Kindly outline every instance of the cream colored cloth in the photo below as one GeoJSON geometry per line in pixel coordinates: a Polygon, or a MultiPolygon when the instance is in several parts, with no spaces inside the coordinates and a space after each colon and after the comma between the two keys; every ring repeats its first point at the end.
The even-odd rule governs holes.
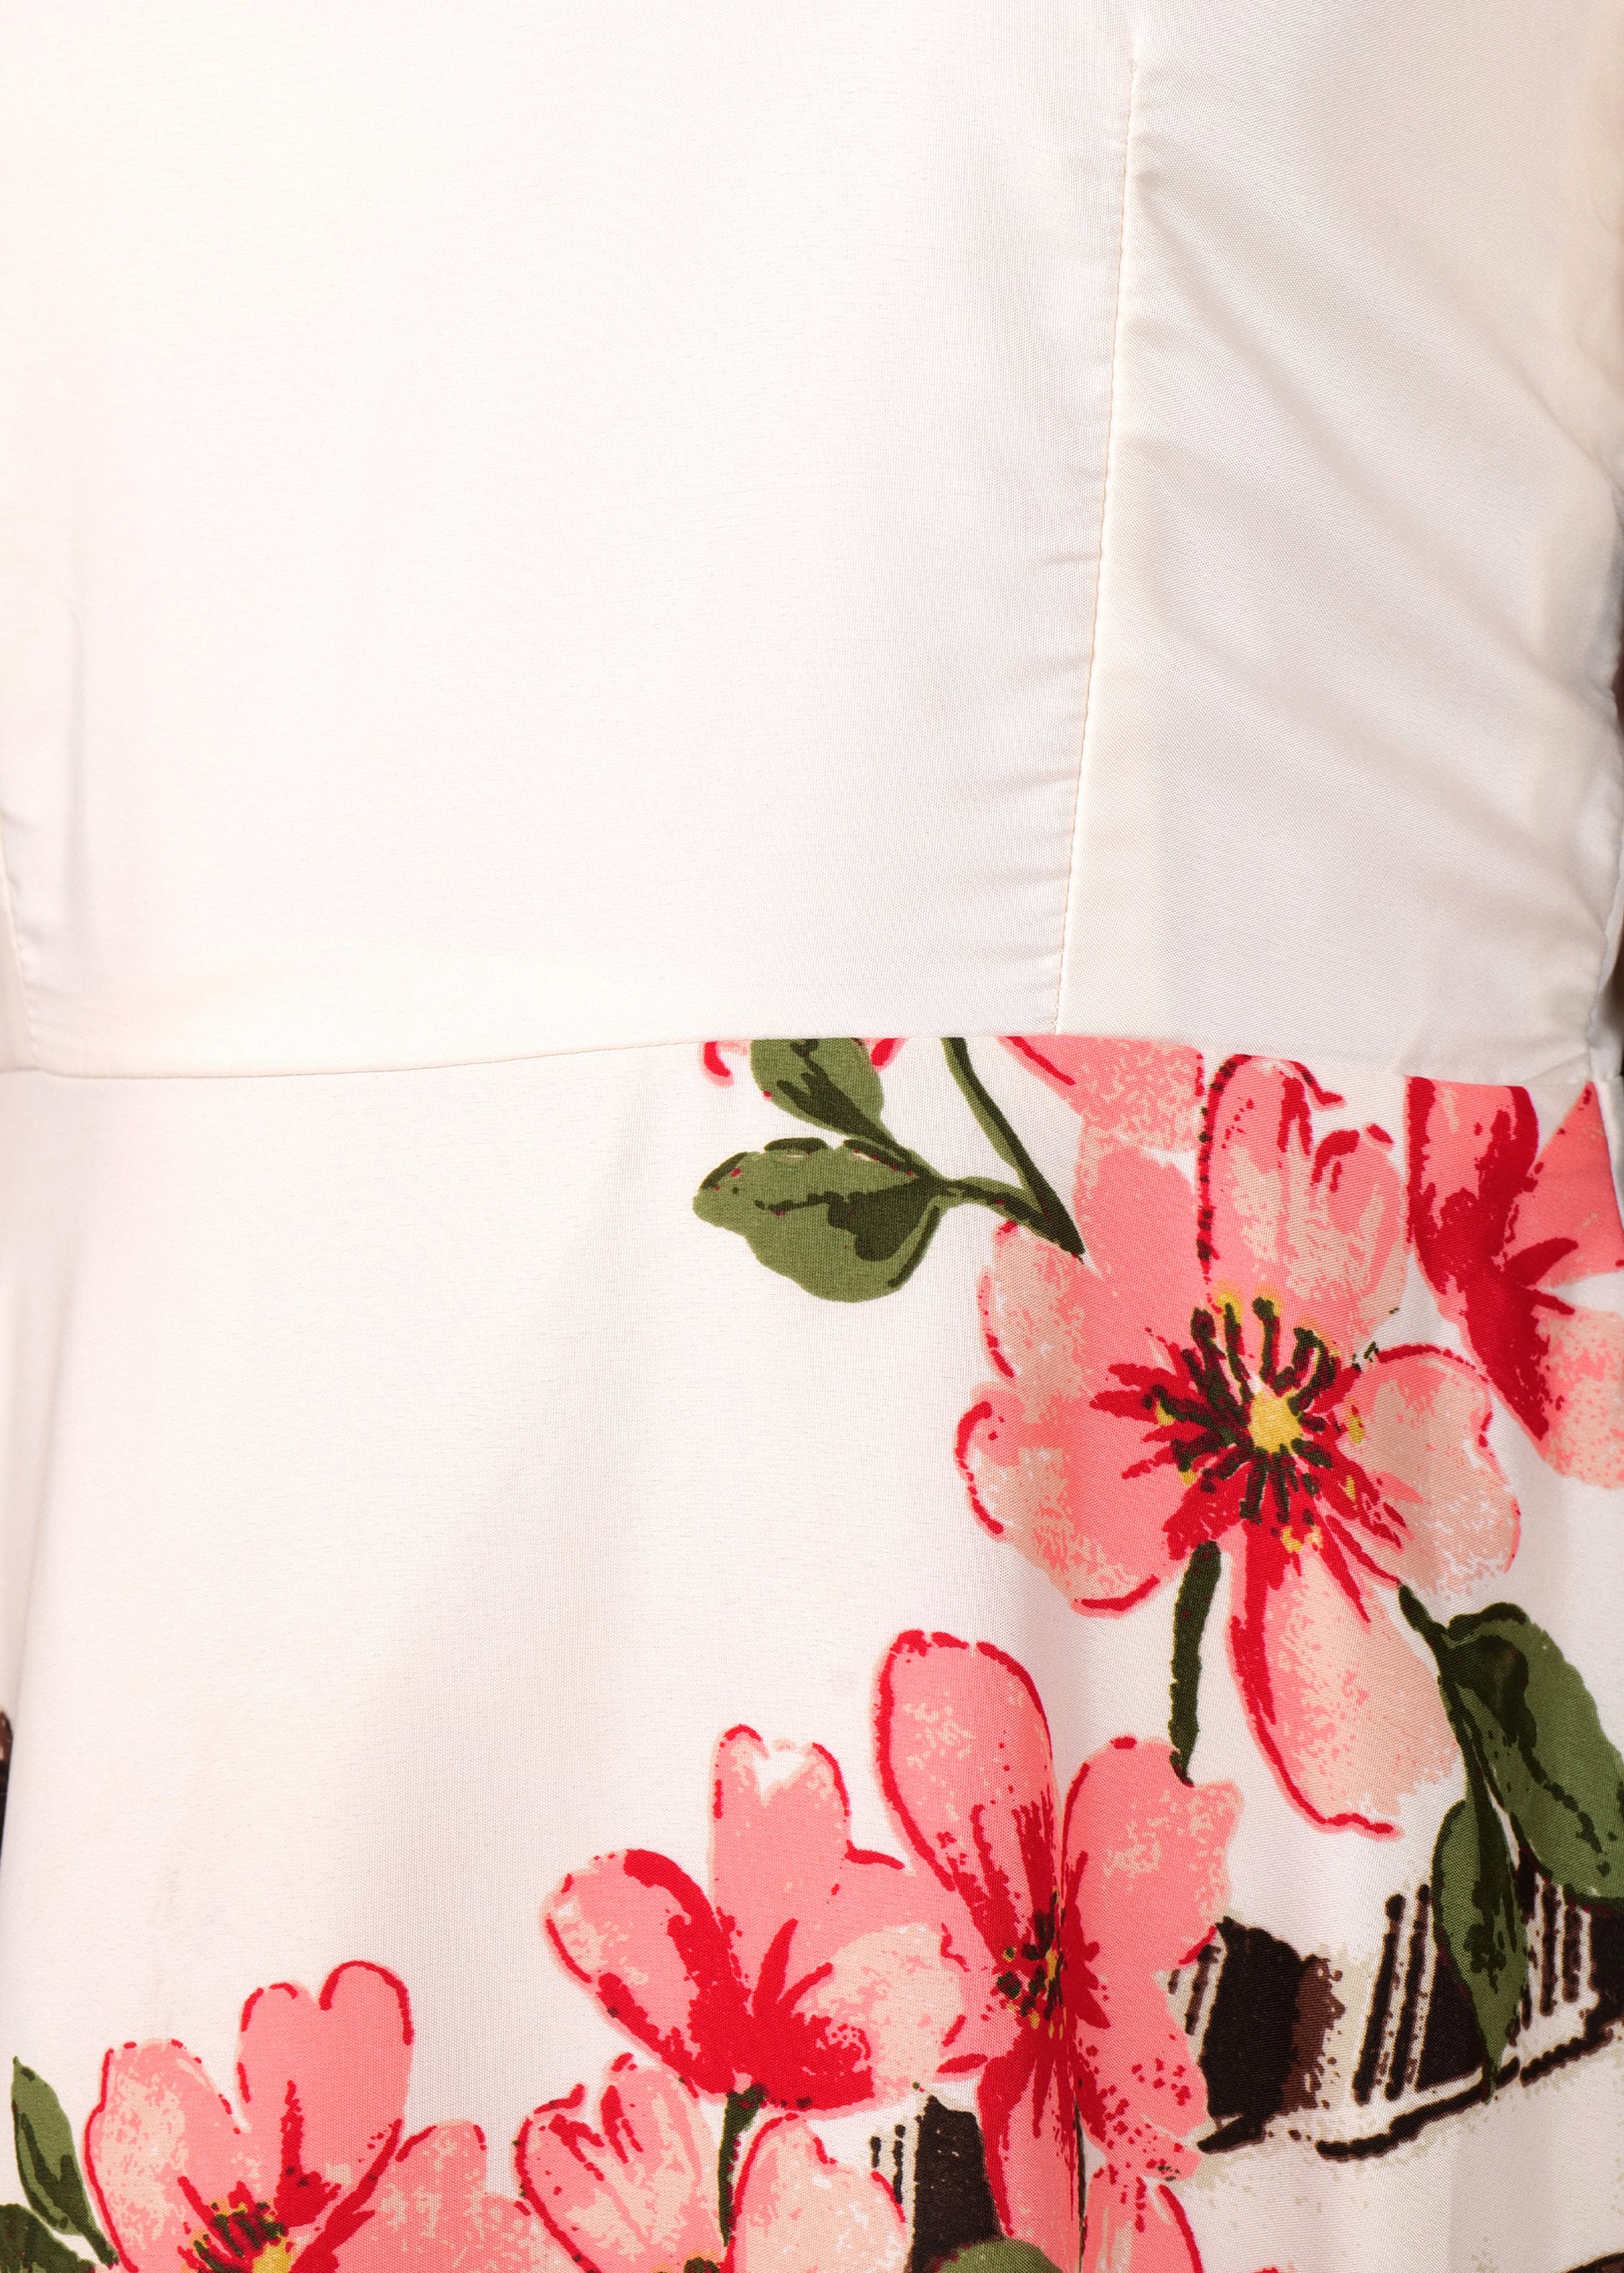
{"type": "Polygon", "coordinates": [[[1624,1239],[1609,1173],[1624,1124],[1606,985],[1620,948],[1624,781],[1617,725],[1624,175],[1618,0],[0,0],[0,1704],[16,1733],[0,1889],[0,2052],[19,2062],[17,2181],[1,2170],[0,2267],[117,2254],[128,2273],[927,2273],[962,2247],[985,2272],[1552,2273],[1624,2260],[1624,1239]]]}

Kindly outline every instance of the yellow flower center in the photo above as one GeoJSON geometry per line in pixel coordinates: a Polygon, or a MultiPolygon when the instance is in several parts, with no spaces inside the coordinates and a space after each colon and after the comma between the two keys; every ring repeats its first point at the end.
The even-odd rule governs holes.
{"type": "Polygon", "coordinates": [[[1247,1430],[1255,1447],[1267,1457],[1294,1449],[1302,1438],[1301,1421],[1287,1398],[1266,1388],[1259,1388],[1252,1394],[1247,1416],[1247,1430]]]}
{"type": "Polygon", "coordinates": [[[200,2273],[292,2273],[297,2252],[295,2245],[267,2205],[242,2199],[214,2205],[209,2212],[207,2231],[192,2239],[187,2262],[200,2273]]]}
{"type": "Polygon", "coordinates": [[[1004,1950],[1005,1970],[997,1977],[996,1986],[1009,2002],[1019,2024],[1058,2037],[1064,2028],[1064,1959],[1058,1939],[1062,1917],[1057,1894],[1033,1921],[1029,1939],[1004,1950]]]}

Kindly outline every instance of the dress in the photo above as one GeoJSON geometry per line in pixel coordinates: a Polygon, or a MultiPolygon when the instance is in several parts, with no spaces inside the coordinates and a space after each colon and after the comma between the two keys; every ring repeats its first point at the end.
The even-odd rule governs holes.
{"type": "Polygon", "coordinates": [[[16,2177],[0,2170],[0,2267],[161,2273],[1571,2273],[1624,2258],[1624,1235],[1617,1196],[1624,774],[1615,710],[1624,419],[1624,7],[1605,0],[0,0],[0,1697],[11,1775],[0,1879],[0,2052],[15,2062],[16,2177]]]}

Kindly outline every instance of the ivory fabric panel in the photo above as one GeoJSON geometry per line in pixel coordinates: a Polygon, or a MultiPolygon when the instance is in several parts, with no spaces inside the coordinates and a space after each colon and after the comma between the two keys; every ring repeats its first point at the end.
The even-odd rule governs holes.
{"type": "Polygon", "coordinates": [[[10,1060],[73,1074],[335,1070],[811,1029],[1162,1033],[1513,1083],[1580,1069],[1617,936],[1620,793],[1608,686],[1617,651],[1618,20],[1604,0],[1208,6],[847,1],[407,5],[11,4],[0,19],[0,465],[5,645],[0,781],[16,941],[10,1060]]]}
{"type": "Polygon", "coordinates": [[[1614,2273],[1624,2265],[1624,1112],[1617,970],[1624,883],[1618,484],[1624,439],[1624,11],[1615,0],[0,0],[0,2052],[12,2059],[13,2161],[0,2151],[0,2273],[1614,2273]]]}

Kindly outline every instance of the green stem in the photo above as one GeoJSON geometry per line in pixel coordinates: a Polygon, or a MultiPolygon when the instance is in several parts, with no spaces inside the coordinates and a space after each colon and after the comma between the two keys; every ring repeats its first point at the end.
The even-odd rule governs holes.
{"type": "Polygon", "coordinates": [[[1046,1219],[1041,1208],[1029,1196],[1012,1185],[1005,1185],[992,1178],[965,1177],[950,1180],[944,1189],[954,1200],[981,1205],[1042,1236],[1049,1236],[1046,1219]]]}
{"type": "Polygon", "coordinates": [[[1447,1641],[1447,1630],[1432,1618],[1423,1604],[1408,1586],[1401,1584],[1396,1590],[1399,1605],[1407,1621],[1425,1642],[1442,1670],[1442,1654],[1447,1641]]]}
{"type": "Polygon", "coordinates": [[[718,2162],[718,2223],[724,2243],[731,2239],[733,2224],[733,2194],[736,2166],[744,2135],[764,2104],[766,2094],[761,2084],[754,2084],[744,2092],[731,2092],[726,2098],[718,2162]]]}
{"type": "Polygon", "coordinates": [[[1461,1708],[1447,1667],[1448,1634],[1446,1628],[1431,1616],[1422,1602],[1407,1586],[1401,1584],[1397,1589],[1398,1603],[1406,1620],[1425,1643],[1435,1662],[1440,1699],[1463,1758],[1469,1782],[1476,1778],[1484,1782],[1492,1793],[1494,1789],[1493,1779],[1470,1715],[1461,1708]]]}
{"type": "Polygon", "coordinates": [[[1422,1602],[1407,1586],[1401,1584],[1397,1590],[1399,1606],[1408,1623],[1422,1638],[1434,1659],[1441,1702],[1462,1753],[1469,1785],[1480,1784],[1494,1797],[1499,1797],[1492,1774],[1470,1715],[1461,1707],[1447,1668],[1448,1635],[1446,1628],[1431,1616],[1422,1602]]]}
{"type": "Polygon", "coordinates": [[[1190,1762],[1199,1735],[1199,1696],[1201,1671],[1201,1643],[1222,1564],[1222,1551],[1215,1541],[1207,1540],[1196,1547],[1186,1565],[1175,1605],[1170,1690],[1169,1740],[1173,1769],[1182,1782],[1190,1783],[1190,1762]]]}
{"type": "Polygon", "coordinates": [[[1080,1257],[1085,1251],[1082,1240],[1066,1207],[1041,1174],[1012,1127],[975,1072],[964,1038],[944,1038],[943,1046],[952,1076],[998,1156],[1018,1174],[1035,1213],[1030,1227],[1069,1254],[1080,1257]]]}
{"type": "Polygon", "coordinates": [[[847,1139],[847,1147],[902,1174],[921,1179],[947,1204],[978,1204],[1041,1234],[1045,1229],[1041,1210],[1024,1191],[990,1178],[945,1176],[922,1156],[892,1139],[885,1145],[866,1139],[847,1139]]]}

